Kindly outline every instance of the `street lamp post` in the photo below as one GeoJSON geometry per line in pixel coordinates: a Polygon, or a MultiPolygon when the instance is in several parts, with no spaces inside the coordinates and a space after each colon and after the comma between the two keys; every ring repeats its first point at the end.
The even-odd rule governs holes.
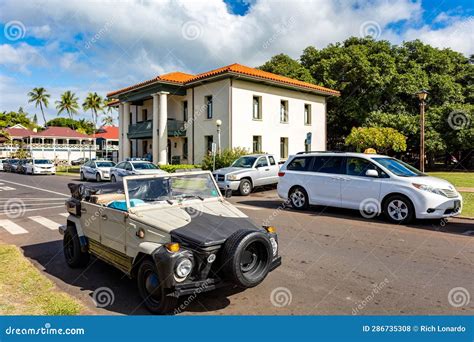
{"type": "Polygon", "coordinates": [[[221,128],[222,122],[219,118],[217,121],[216,119],[217,133],[218,140],[217,145],[217,152],[220,156],[221,150],[221,128]]]}
{"type": "Polygon", "coordinates": [[[428,95],[428,93],[426,90],[422,90],[417,93],[419,101],[420,107],[420,167],[419,167],[421,172],[424,172],[425,168],[425,102],[428,95]]]}

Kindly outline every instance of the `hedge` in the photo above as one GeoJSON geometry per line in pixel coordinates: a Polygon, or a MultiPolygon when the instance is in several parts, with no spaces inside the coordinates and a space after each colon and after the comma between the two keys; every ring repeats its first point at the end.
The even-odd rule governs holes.
{"type": "Polygon", "coordinates": [[[176,170],[185,169],[194,169],[201,168],[201,166],[200,165],[186,164],[171,164],[167,165],[160,165],[159,168],[167,172],[172,173],[176,172],[176,170]]]}

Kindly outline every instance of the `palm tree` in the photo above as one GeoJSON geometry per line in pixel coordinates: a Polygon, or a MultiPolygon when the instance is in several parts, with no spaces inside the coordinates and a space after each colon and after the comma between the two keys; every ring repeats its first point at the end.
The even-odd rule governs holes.
{"type": "Polygon", "coordinates": [[[77,96],[72,92],[68,90],[61,95],[61,99],[58,101],[56,101],[56,107],[58,111],[58,115],[63,114],[61,113],[66,112],[71,120],[73,120],[73,115],[78,113],[79,106],[78,101],[79,100],[77,96]]]}
{"type": "Polygon", "coordinates": [[[34,102],[36,108],[39,106],[42,113],[43,118],[45,127],[46,127],[46,120],[43,107],[46,108],[48,107],[49,103],[50,94],[48,94],[46,89],[42,87],[37,87],[32,89],[28,94],[29,99],[28,103],[34,102]]]}
{"type": "Polygon", "coordinates": [[[93,93],[89,93],[86,98],[82,106],[84,110],[85,111],[89,110],[91,111],[94,124],[94,128],[96,128],[97,124],[98,116],[98,112],[103,110],[104,106],[104,102],[101,96],[100,96],[95,92],[93,93]]]}
{"type": "Polygon", "coordinates": [[[105,126],[112,126],[114,122],[114,119],[112,115],[108,115],[104,117],[102,121],[102,125],[105,126]]]}

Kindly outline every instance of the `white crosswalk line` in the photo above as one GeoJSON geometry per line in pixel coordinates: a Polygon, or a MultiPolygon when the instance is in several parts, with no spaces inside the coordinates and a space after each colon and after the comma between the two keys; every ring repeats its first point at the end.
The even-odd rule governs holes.
{"type": "Polygon", "coordinates": [[[64,217],[68,217],[69,215],[69,213],[61,213],[60,215],[64,217]]]}
{"type": "Polygon", "coordinates": [[[20,226],[9,220],[0,220],[0,227],[2,227],[10,233],[10,234],[14,235],[25,234],[29,232],[20,226]]]}
{"type": "Polygon", "coordinates": [[[43,226],[52,230],[57,230],[60,224],[53,221],[47,218],[40,216],[32,216],[28,218],[38,223],[43,226]]]}

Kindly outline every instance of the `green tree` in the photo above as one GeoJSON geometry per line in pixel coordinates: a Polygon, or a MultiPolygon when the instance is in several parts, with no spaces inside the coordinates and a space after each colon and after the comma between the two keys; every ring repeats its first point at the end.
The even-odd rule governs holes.
{"type": "Polygon", "coordinates": [[[41,87],[37,87],[28,93],[29,100],[29,104],[30,103],[34,102],[36,108],[40,108],[43,118],[45,126],[46,124],[46,120],[44,112],[44,108],[48,108],[50,95],[45,88],[41,87]]]}
{"type": "MultiPolygon", "coordinates": [[[[235,160],[242,156],[251,153],[247,149],[239,147],[232,149],[224,149],[220,155],[216,155],[215,161],[216,169],[230,166],[235,160]]],[[[212,154],[209,154],[205,156],[202,162],[202,169],[207,170],[213,170],[213,162],[214,162],[212,154]]]]}
{"type": "Polygon", "coordinates": [[[79,109],[78,98],[74,93],[68,90],[61,95],[61,99],[57,101],[56,102],[56,107],[58,111],[58,115],[60,115],[65,112],[66,112],[71,120],[73,120],[73,115],[77,114],[79,109]]]}
{"type": "Polygon", "coordinates": [[[97,127],[98,115],[98,111],[103,111],[104,105],[103,98],[96,93],[92,93],[90,92],[87,96],[82,106],[84,110],[85,111],[90,110],[92,114],[92,118],[94,123],[94,126],[97,127]]]}
{"type": "Polygon", "coordinates": [[[59,117],[61,118],[56,118],[49,121],[47,123],[48,126],[63,127],[68,127],[72,129],[79,130],[79,129],[89,135],[93,134],[94,130],[94,125],[95,124],[90,121],[83,119],[79,120],[75,120],[68,118],[63,118],[59,117]]]}
{"type": "Polygon", "coordinates": [[[345,144],[352,147],[358,152],[362,152],[366,149],[373,148],[379,153],[387,154],[390,152],[398,152],[405,151],[407,147],[406,144],[406,137],[396,130],[392,128],[370,127],[361,127],[357,128],[353,128],[345,140],[345,144]]]}
{"type": "Polygon", "coordinates": [[[12,111],[8,112],[4,111],[5,112],[0,113],[0,129],[10,127],[19,124],[26,127],[31,129],[36,127],[36,126],[28,116],[28,113],[24,112],[21,106],[17,112],[12,111]]]}
{"type": "Polygon", "coordinates": [[[104,117],[102,121],[102,125],[107,126],[112,126],[114,123],[114,119],[112,115],[108,115],[104,117]]]}
{"type": "Polygon", "coordinates": [[[314,80],[309,71],[306,69],[297,61],[285,54],[280,54],[275,56],[274,56],[266,63],[259,67],[261,70],[274,73],[288,77],[300,80],[305,82],[314,83],[314,80]]]}

